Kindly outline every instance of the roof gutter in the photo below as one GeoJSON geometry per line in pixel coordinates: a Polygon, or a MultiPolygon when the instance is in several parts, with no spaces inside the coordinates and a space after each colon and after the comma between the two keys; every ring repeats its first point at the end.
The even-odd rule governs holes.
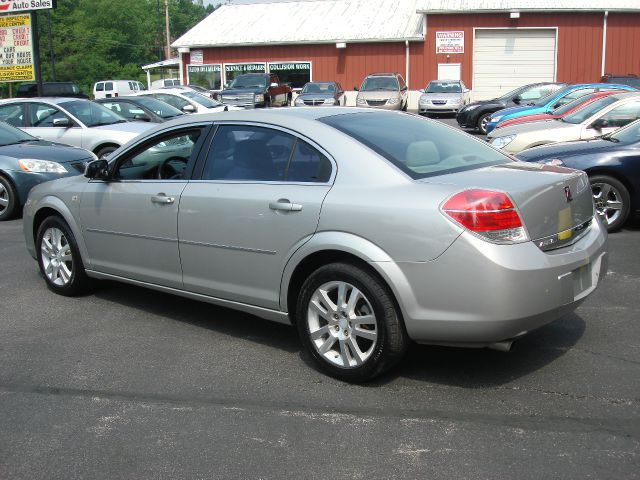
{"type": "Polygon", "coordinates": [[[385,39],[343,39],[345,38],[330,40],[286,41],[279,42],[273,41],[263,42],[241,43],[217,44],[188,44],[175,42],[170,46],[174,48],[186,47],[191,48],[221,48],[228,47],[259,46],[286,45],[315,45],[334,44],[338,42],[355,43],[391,43],[422,42],[425,40],[423,35],[418,37],[393,38],[385,39]]]}

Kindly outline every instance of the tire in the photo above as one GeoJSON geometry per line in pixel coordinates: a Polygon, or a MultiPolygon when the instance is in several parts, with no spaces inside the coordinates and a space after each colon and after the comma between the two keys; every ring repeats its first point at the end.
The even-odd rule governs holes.
{"type": "Polygon", "coordinates": [[[264,103],[264,107],[266,108],[270,108],[272,106],[272,102],[271,97],[265,97],[264,103]]]}
{"type": "Polygon", "coordinates": [[[478,118],[477,125],[478,130],[481,134],[486,135],[487,131],[486,126],[489,121],[489,119],[491,115],[491,113],[485,113],[478,118]]]}
{"type": "Polygon", "coordinates": [[[406,102],[405,103],[401,110],[404,112],[406,112],[408,107],[408,101],[406,102]]]}
{"type": "Polygon", "coordinates": [[[95,152],[97,157],[101,159],[105,157],[114,151],[119,147],[116,146],[107,146],[102,148],[95,152]]]}
{"type": "Polygon", "coordinates": [[[1,175],[0,176],[0,221],[10,220],[15,217],[20,206],[19,197],[16,190],[11,181],[1,175]]]}
{"type": "Polygon", "coordinates": [[[630,210],[630,196],[628,191],[624,184],[615,178],[605,175],[595,175],[590,178],[590,182],[596,210],[605,224],[608,232],[613,232],[621,228],[627,220],[630,210]]]}
{"type": "Polygon", "coordinates": [[[344,381],[356,383],[368,381],[391,368],[404,356],[408,343],[408,337],[394,301],[387,287],[376,277],[367,271],[354,265],[342,263],[333,263],[321,267],[312,273],[303,284],[296,306],[296,323],[303,348],[319,369],[329,375],[344,381]],[[343,309],[338,308],[338,294],[343,291],[343,309]],[[367,322],[354,322],[362,317],[367,317],[367,322]],[[355,302],[349,313],[347,302],[355,302]]]}
{"type": "Polygon", "coordinates": [[[86,274],[74,235],[64,220],[57,216],[50,216],[43,221],[38,230],[36,237],[36,250],[38,254],[38,263],[48,288],[55,293],[65,296],[75,296],[86,292],[90,285],[90,280],[86,274]]]}
{"type": "Polygon", "coordinates": [[[292,98],[291,94],[288,94],[287,96],[287,100],[285,104],[285,106],[286,106],[290,107],[292,104],[292,98]]]}

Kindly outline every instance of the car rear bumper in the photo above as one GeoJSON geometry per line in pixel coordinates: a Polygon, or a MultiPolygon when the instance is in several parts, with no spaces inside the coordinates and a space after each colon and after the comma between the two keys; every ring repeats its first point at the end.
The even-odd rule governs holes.
{"type": "MultiPolygon", "coordinates": [[[[593,292],[607,270],[607,239],[606,230],[599,221],[593,221],[587,233],[574,244],[560,249],[544,252],[531,242],[512,245],[498,245],[489,243],[467,232],[463,233],[444,254],[430,262],[406,262],[394,264],[395,272],[388,272],[402,311],[409,336],[416,342],[480,347],[521,336],[572,311],[593,292]]],[[[385,266],[379,262],[376,266],[384,270],[385,266]]]]}

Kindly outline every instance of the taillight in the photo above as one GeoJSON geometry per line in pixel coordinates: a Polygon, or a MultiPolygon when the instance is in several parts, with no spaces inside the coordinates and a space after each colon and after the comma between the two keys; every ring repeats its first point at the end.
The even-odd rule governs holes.
{"type": "Polygon", "coordinates": [[[514,243],[529,240],[520,217],[511,200],[506,193],[488,190],[476,189],[470,189],[456,194],[449,198],[442,207],[442,211],[450,218],[463,227],[491,241],[498,243],[514,243]]]}
{"type": "Polygon", "coordinates": [[[116,92],[114,95],[114,97],[118,97],[118,93],[116,92]]]}

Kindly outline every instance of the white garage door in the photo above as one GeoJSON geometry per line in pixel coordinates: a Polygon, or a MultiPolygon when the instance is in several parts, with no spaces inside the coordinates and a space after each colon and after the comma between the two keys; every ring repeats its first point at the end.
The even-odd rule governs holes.
{"type": "Polygon", "coordinates": [[[477,29],[475,33],[473,59],[473,96],[475,100],[494,98],[525,84],[537,82],[555,81],[556,45],[556,29],[477,29]]]}

